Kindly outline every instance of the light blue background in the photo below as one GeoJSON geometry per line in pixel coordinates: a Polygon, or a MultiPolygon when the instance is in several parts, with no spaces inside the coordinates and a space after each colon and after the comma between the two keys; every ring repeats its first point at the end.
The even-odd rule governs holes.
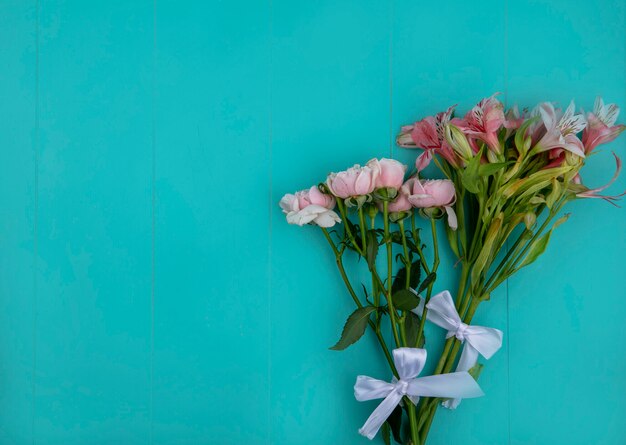
{"type": "MultiPolygon", "coordinates": [[[[376,156],[392,156],[411,163],[415,154],[397,149],[392,142],[399,126],[458,102],[462,110],[497,90],[505,102],[529,106],[542,99],[566,103],[573,97],[588,110],[597,94],[626,107],[626,6],[624,1],[365,1],[267,2],[2,0],[0,12],[0,444],[366,444],[355,432],[376,404],[355,402],[351,389],[356,374],[389,377],[370,336],[342,353],[329,350],[352,306],[333,267],[333,257],[318,230],[286,225],[277,204],[282,194],[319,182],[327,173],[376,156]]],[[[505,330],[505,345],[480,375],[486,398],[464,402],[456,412],[439,411],[428,444],[520,444],[617,445],[626,443],[626,295],[625,288],[626,212],[597,201],[572,204],[572,217],[556,233],[545,257],[506,283],[479,311],[476,322],[505,330]]],[[[593,186],[604,183],[613,172],[612,158],[607,148],[586,167],[583,180],[593,186]]],[[[442,332],[428,329],[429,349],[436,355],[442,332]]],[[[437,286],[451,285],[457,273],[446,256],[447,272],[437,286]]],[[[624,136],[609,147],[626,156],[624,136]]],[[[612,190],[626,189],[624,176],[612,190]]]]}

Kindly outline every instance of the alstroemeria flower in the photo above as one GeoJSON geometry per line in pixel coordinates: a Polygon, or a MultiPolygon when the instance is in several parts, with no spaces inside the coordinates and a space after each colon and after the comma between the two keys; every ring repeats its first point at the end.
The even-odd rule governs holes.
{"type": "Polygon", "coordinates": [[[380,169],[370,166],[361,166],[357,164],[352,167],[344,171],[336,173],[330,173],[327,179],[326,183],[329,189],[334,196],[344,199],[363,196],[372,193],[376,186],[377,177],[380,173],[380,169]]]}
{"type": "Polygon", "coordinates": [[[425,151],[416,158],[416,167],[419,172],[428,166],[432,159],[434,154],[439,154],[453,166],[458,167],[459,161],[457,156],[447,143],[445,139],[445,126],[450,122],[455,106],[451,106],[444,112],[437,113],[436,115],[427,117],[411,125],[403,126],[396,140],[397,144],[401,147],[408,148],[421,148],[425,151]]]}
{"type": "Polygon", "coordinates": [[[587,117],[588,121],[588,125],[583,132],[582,140],[585,153],[590,153],[596,147],[601,144],[607,143],[615,139],[622,131],[626,130],[626,125],[614,125],[619,114],[619,107],[614,104],[605,105],[601,97],[597,97],[594,105],[594,109],[593,113],[588,113],[587,117]]]}
{"type": "Polygon", "coordinates": [[[560,110],[556,110],[552,104],[548,102],[540,103],[531,113],[531,117],[540,116],[542,122],[531,126],[530,130],[533,135],[534,140],[537,140],[534,150],[538,152],[548,151],[553,149],[562,148],[581,157],[585,157],[585,152],[582,141],[578,138],[577,134],[582,131],[587,126],[587,122],[583,114],[575,114],[575,106],[573,100],[562,115],[560,110]]]}
{"type": "Polygon", "coordinates": [[[457,216],[452,206],[456,203],[456,192],[453,182],[449,180],[426,180],[422,181],[415,179],[411,185],[411,192],[407,199],[414,207],[423,209],[436,208],[444,209],[447,213],[449,226],[455,231],[458,226],[457,216]]]}
{"type": "Polygon", "coordinates": [[[468,135],[481,140],[486,143],[491,150],[496,153],[500,153],[501,149],[497,133],[506,121],[503,110],[504,108],[502,103],[498,101],[495,97],[498,93],[490,97],[483,99],[466,114],[464,118],[457,126],[468,135]]]}
{"type": "Polygon", "coordinates": [[[515,130],[519,129],[525,120],[524,115],[520,113],[517,104],[511,108],[505,113],[505,121],[503,125],[506,129],[505,140],[511,136],[515,130]]]}
{"type": "MultiPolygon", "coordinates": [[[[615,201],[626,194],[626,191],[620,194],[616,195],[601,195],[598,193],[606,189],[615,182],[619,175],[621,171],[622,163],[620,158],[614,153],[613,153],[616,163],[616,170],[612,178],[608,183],[603,186],[592,189],[585,188],[587,189],[582,192],[578,192],[576,196],[580,198],[589,198],[602,199],[616,206],[615,201]]],[[[576,184],[580,184],[582,181],[579,174],[572,180],[576,184]]]]}
{"type": "Polygon", "coordinates": [[[335,206],[335,200],[332,196],[322,193],[316,185],[310,188],[311,189],[299,191],[294,194],[286,194],[281,200],[279,204],[285,214],[288,223],[302,226],[306,224],[315,224],[321,227],[331,227],[342,220],[333,210],[335,206]]]}

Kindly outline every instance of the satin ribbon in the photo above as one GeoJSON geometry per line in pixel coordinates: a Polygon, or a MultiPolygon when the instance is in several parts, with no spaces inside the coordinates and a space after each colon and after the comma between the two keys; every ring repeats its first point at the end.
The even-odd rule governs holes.
{"type": "MultiPolygon", "coordinates": [[[[503,334],[501,330],[480,326],[470,325],[463,323],[456,309],[449,291],[445,290],[431,298],[426,306],[428,310],[426,319],[448,331],[446,338],[455,337],[460,341],[465,343],[456,371],[458,372],[467,371],[477,363],[479,353],[486,359],[490,359],[501,347],[503,334]]],[[[443,406],[450,409],[455,409],[460,403],[460,397],[443,402],[443,406]]],[[[424,299],[420,297],[420,303],[417,308],[413,309],[414,313],[421,317],[424,309],[424,299]]]]}
{"type": "Polygon", "coordinates": [[[451,398],[458,397],[467,398],[480,397],[484,394],[472,376],[466,372],[458,372],[417,378],[425,365],[427,354],[426,349],[410,348],[398,348],[393,351],[394,362],[399,376],[399,380],[394,378],[391,383],[364,376],[358,376],[354,388],[355,398],[359,401],[364,401],[385,398],[372,413],[363,426],[359,429],[359,433],[371,440],[402,399],[406,395],[415,405],[421,396],[451,398]]]}

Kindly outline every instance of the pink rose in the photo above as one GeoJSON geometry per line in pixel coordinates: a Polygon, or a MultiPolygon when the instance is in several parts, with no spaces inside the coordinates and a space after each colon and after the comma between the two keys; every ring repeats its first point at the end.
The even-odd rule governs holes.
{"type": "Polygon", "coordinates": [[[329,174],[326,183],[331,193],[337,197],[344,199],[366,195],[374,191],[379,170],[374,169],[367,165],[362,167],[358,164],[342,172],[329,174]]]}
{"type": "Polygon", "coordinates": [[[441,208],[445,210],[448,215],[448,223],[452,229],[456,229],[458,224],[455,212],[453,206],[456,200],[456,194],[454,184],[449,180],[428,180],[420,181],[416,179],[412,184],[411,194],[408,196],[408,200],[414,207],[423,209],[432,208],[441,208]]]}
{"type": "Polygon", "coordinates": [[[295,224],[300,226],[311,223],[323,227],[332,227],[336,223],[341,221],[337,214],[332,210],[335,206],[335,200],[332,196],[322,193],[316,185],[307,190],[300,191],[295,194],[286,194],[281,200],[279,204],[286,216],[288,224],[295,224]]]}
{"type": "MultiPolygon", "coordinates": [[[[393,201],[389,202],[388,207],[389,212],[406,212],[412,209],[412,205],[408,198],[412,192],[413,184],[416,180],[415,178],[410,178],[400,187],[397,197],[393,201]]],[[[382,206],[381,202],[378,206],[382,206]]]]}
{"type": "Polygon", "coordinates": [[[404,177],[407,167],[398,161],[391,159],[383,158],[381,159],[371,159],[366,165],[373,170],[378,172],[375,183],[375,188],[390,188],[399,189],[403,185],[404,177]]]}

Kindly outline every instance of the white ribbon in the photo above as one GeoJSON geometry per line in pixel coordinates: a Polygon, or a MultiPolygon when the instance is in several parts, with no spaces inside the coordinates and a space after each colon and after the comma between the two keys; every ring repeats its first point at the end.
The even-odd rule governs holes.
{"type": "MultiPolygon", "coordinates": [[[[463,323],[456,309],[449,291],[445,290],[431,298],[426,306],[428,310],[426,319],[448,331],[446,338],[454,336],[460,341],[465,343],[456,371],[458,372],[467,371],[477,363],[479,353],[486,359],[490,359],[501,347],[503,334],[501,330],[480,326],[470,325],[463,323]]],[[[446,400],[442,405],[450,409],[455,409],[460,403],[460,398],[446,400]]],[[[420,303],[417,308],[413,309],[414,313],[421,317],[424,309],[424,299],[420,297],[420,303]]]]}
{"type": "Polygon", "coordinates": [[[459,372],[416,378],[422,370],[426,361],[427,353],[426,349],[410,348],[398,348],[393,351],[394,362],[400,379],[395,379],[390,383],[365,376],[358,376],[354,387],[355,397],[358,401],[364,401],[385,398],[372,413],[358,432],[371,440],[376,434],[385,421],[401,401],[403,396],[407,396],[415,405],[421,396],[450,398],[457,397],[467,398],[480,397],[484,394],[474,379],[468,372],[459,372]]]}

